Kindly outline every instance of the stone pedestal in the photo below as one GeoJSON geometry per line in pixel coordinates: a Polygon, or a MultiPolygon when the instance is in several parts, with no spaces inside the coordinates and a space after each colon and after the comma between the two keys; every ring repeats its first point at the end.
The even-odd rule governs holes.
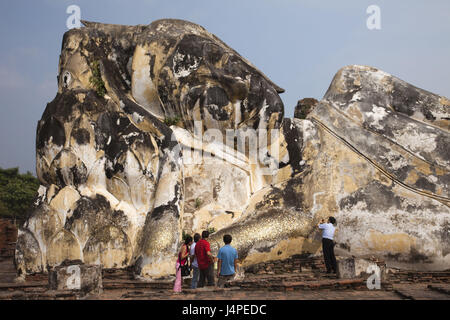
{"type": "Polygon", "coordinates": [[[80,263],[63,263],[62,265],[55,267],[49,271],[49,288],[52,290],[72,290],[80,293],[81,297],[88,294],[99,294],[103,292],[102,281],[102,270],[100,265],[87,265],[80,263]]]}
{"type": "Polygon", "coordinates": [[[381,262],[363,259],[353,258],[343,259],[337,260],[337,274],[338,278],[343,279],[363,278],[367,278],[373,275],[379,278],[380,281],[385,279],[385,264],[381,262]]]}
{"type": "Polygon", "coordinates": [[[343,279],[351,279],[356,277],[355,274],[355,259],[351,258],[347,258],[349,259],[343,259],[337,260],[337,274],[338,278],[343,279]]]}

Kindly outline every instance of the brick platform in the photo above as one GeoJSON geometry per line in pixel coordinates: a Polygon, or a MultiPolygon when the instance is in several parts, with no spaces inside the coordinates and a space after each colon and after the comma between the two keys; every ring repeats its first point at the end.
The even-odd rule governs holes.
{"type": "Polygon", "coordinates": [[[284,260],[278,260],[261,263],[254,265],[245,268],[245,274],[285,274],[298,273],[312,271],[320,271],[325,270],[324,262],[322,257],[308,257],[308,255],[296,255],[284,260]]]}
{"type": "Polygon", "coordinates": [[[10,277],[3,277],[0,284],[0,299],[28,300],[51,299],[51,300],[66,299],[134,299],[170,300],[174,299],[187,300],[217,299],[222,300],[270,300],[287,299],[291,300],[330,299],[334,300],[357,299],[386,299],[390,300],[399,299],[429,299],[450,300],[450,271],[442,272],[417,272],[392,269],[388,269],[386,280],[382,282],[381,290],[368,290],[365,278],[349,279],[337,279],[336,275],[328,275],[324,273],[324,267],[320,257],[311,258],[301,257],[294,257],[283,263],[279,261],[270,262],[246,269],[246,277],[242,280],[237,280],[227,283],[225,288],[208,287],[194,290],[189,289],[190,279],[184,279],[183,291],[180,295],[173,292],[174,279],[144,281],[135,279],[131,269],[127,270],[119,270],[115,269],[103,270],[103,294],[82,297],[73,292],[65,290],[49,290],[47,274],[28,275],[24,283],[14,283],[14,268],[12,259],[3,260],[0,264],[0,276],[4,272],[10,277]]]}
{"type": "Polygon", "coordinates": [[[394,284],[399,283],[422,283],[426,282],[437,283],[450,283],[450,270],[446,271],[438,272],[411,271],[409,271],[395,269],[389,269],[387,276],[389,281],[394,284]]]}

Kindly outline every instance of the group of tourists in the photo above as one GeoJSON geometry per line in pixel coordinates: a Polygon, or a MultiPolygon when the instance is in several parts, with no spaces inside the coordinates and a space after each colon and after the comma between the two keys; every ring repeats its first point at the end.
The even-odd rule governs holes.
{"type": "MultiPolygon", "coordinates": [[[[228,234],[223,236],[224,246],[220,248],[217,257],[214,257],[211,252],[210,243],[208,242],[209,232],[204,230],[201,236],[197,232],[193,238],[189,235],[185,237],[184,241],[178,253],[178,258],[176,264],[176,277],[174,287],[174,292],[179,293],[182,289],[182,280],[183,276],[189,276],[192,269],[192,274],[191,289],[201,288],[205,286],[215,286],[214,264],[217,262],[217,287],[223,287],[226,282],[234,278],[237,269],[238,255],[237,250],[231,246],[232,236],[228,234]]],[[[322,242],[323,254],[327,273],[336,273],[337,269],[336,260],[334,252],[334,237],[336,221],[335,217],[329,217],[327,221],[322,219],[318,225],[318,228],[323,231],[322,236],[322,242]]]]}
{"type": "Polygon", "coordinates": [[[224,246],[220,248],[217,257],[214,257],[211,252],[210,245],[208,241],[209,231],[203,231],[200,238],[200,234],[196,233],[193,239],[190,235],[186,236],[178,254],[178,258],[176,264],[176,277],[174,287],[174,292],[181,292],[182,286],[182,277],[190,274],[192,268],[192,274],[191,289],[201,288],[205,286],[215,286],[214,264],[217,262],[217,287],[223,287],[226,281],[231,280],[234,276],[237,269],[238,254],[236,249],[231,246],[232,239],[231,235],[227,234],[223,236],[224,246]]]}

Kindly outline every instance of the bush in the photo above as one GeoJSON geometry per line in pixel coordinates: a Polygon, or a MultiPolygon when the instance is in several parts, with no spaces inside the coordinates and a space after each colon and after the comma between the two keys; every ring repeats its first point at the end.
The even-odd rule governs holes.
{"type": "Polygon", "coordinates": [[[195,201],[195,207],[196,209],[200,208],[200,207],[202,204],[203,203],[201,199],[200,198],[196,198],[195,201]]]}
{"type": "Polygon", "coordinates": [[[181,119],[182,118],[178,115],[177,115],[173,117],[166,117],[164,120],[164,124],[166,124],[168,126],[176,125],[181,119]]]}
{"type": "Polygon", "coordinates": [[[100,65],[99,61],[94,61],[92,64],[92,75],[89,80],[90,83],[94,88],[98,96],[104,97],[106,93],[105,83],[104,82],[101,76],[100,65]]]}
{"type": "Polygon", "coordinates": [[[18,168],[4,169],[0,168],[0,216],[7,217],[20,220],[24,219],[36,196],[40,184],[37,178],[35,177],[29,172],[25,174],[20,174],[18,168]]]}

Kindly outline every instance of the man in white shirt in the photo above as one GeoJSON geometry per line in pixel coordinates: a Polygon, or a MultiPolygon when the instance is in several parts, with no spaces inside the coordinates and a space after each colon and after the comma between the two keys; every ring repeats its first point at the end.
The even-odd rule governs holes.
{"type": "Polygon", "coordinates": [[[336,260],[334,252],[334,241],[333,241],[335,230],[336,219],[333,217],[328,217],[328,224],[322,219],[319,225],[318,224],[319,229],[323,230],[322,237],[323,252],[327,273],[336,273],[337,268],[336,264],[336,260]]]}
{"type": "Polygon", "coordinates": [[[194,243],[191,245],[190,250],[190,256],[191,266],[193,270],[193,275],[191,283],[191,289],[196,289],[197,287],[198,282],[199,278],[199,268],[197,259],[195,256],[195,247],[197,243],[200,239],[201,238],[200,234],[196,233],[194,236],[194,243]]]}

